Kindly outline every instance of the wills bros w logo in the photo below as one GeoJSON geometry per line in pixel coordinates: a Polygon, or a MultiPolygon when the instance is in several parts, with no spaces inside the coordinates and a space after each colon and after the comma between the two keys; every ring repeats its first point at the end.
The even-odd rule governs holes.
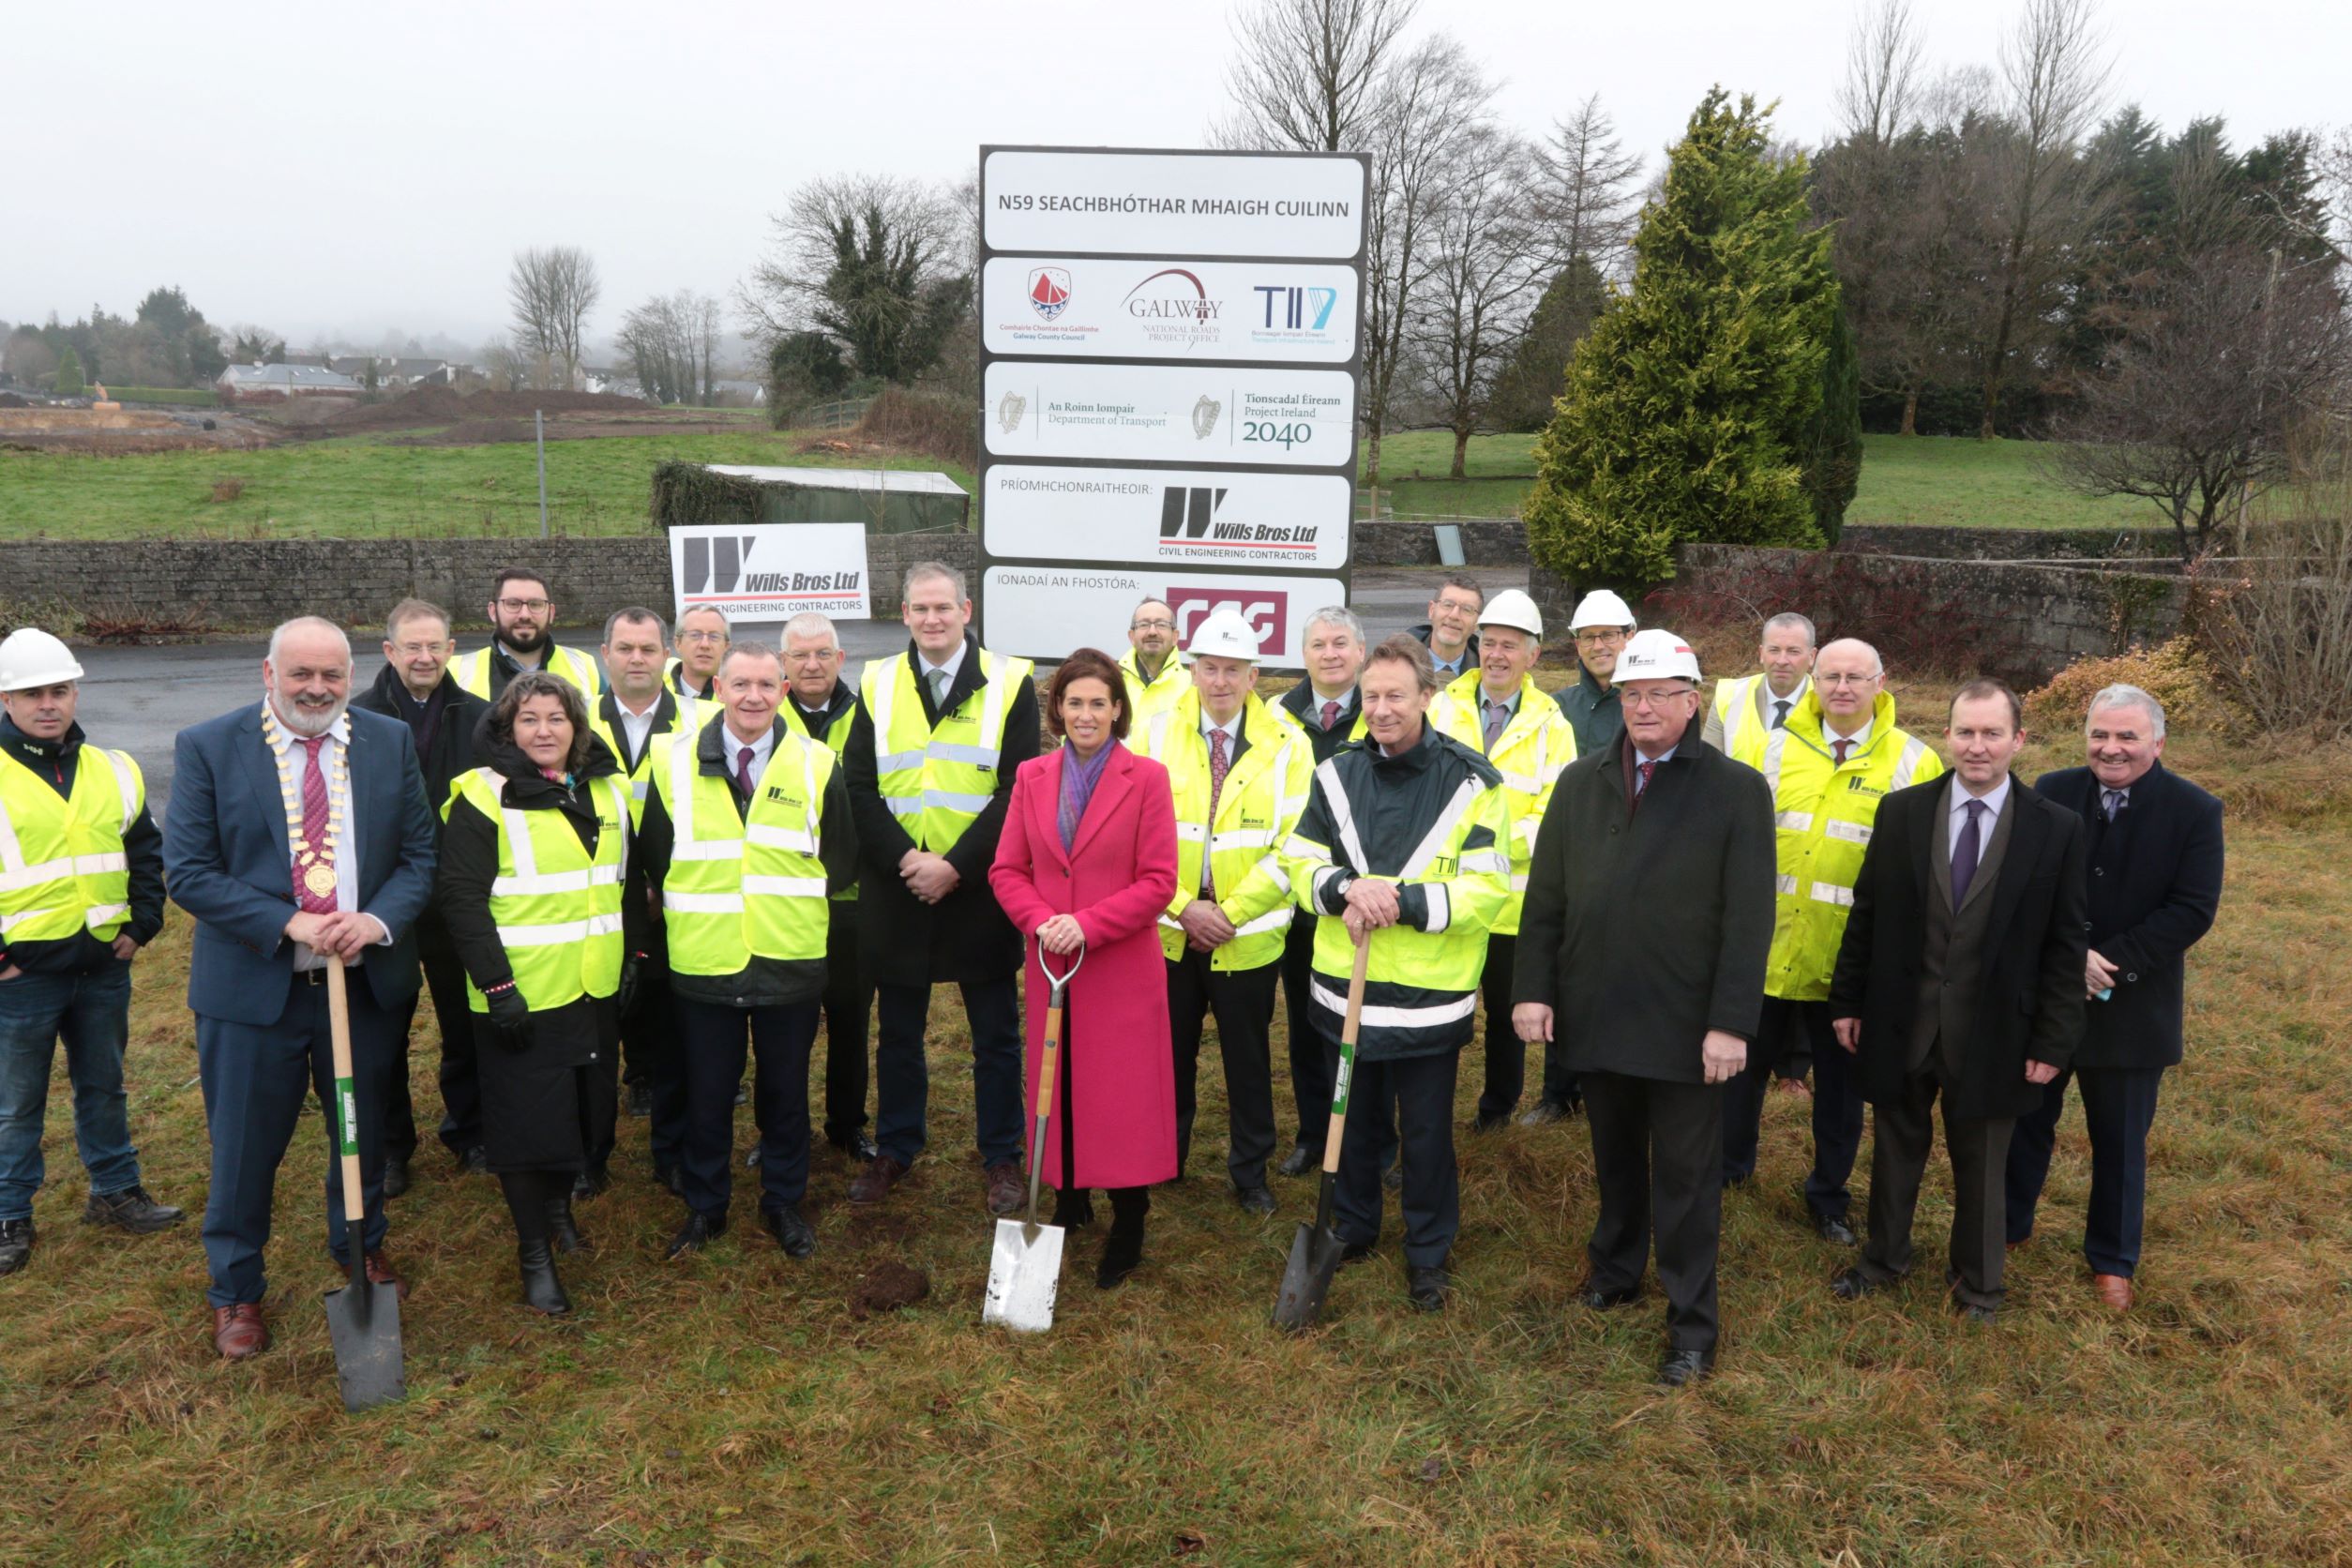
{"type": "Polygon", "coordinates": [[[1288,649],[1288,591],[1253,585],[1245,589],[1171,587],[1166,596],[1174,613],[1180,639],[1188,643],[1195,629],[1210,614],[1223,610],[1237,612],[1259,638],[1260,647],[1272,651],[1288,649]]]}
{"type": "Polygon", "coordinates": [[[1162,489],[1161,539],[1187,538],[1199,539],[1205,536],[1228,493],[1223,488],[1168,486],[1162,489]]]}
{"type": "Polygon", "coordinates": [[[754,536],[688,536],[684,542],[684,592],[686,596],[731,594],[736,589],[754,542],[754,536]]]}

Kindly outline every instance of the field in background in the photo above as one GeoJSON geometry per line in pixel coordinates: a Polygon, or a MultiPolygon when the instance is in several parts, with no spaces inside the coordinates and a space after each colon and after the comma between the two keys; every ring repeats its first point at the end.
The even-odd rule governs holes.
{"type": "MultiPolygon", "coordinates": [[[[83,1229],[62,1073],[52,1093],[41,1242],[28,1272],[0,1283],[0,1453],[10,1501],[0,1562],[627,1563],[776,1562],[1652,1563],[2323,1564],[2352,1560],[2352,1092],[2341,1062],[2352,1027],[2352,800],[2343,754],[2266,757],[2213,737],[2176,732],[2169,760],[2230,800],[2230,877],[2220,925],[2191,965],[2189,1063],[2168,1078],[2155,1137],[2140,1307],[2120,1320],[2090,1305],[2076,1244],[2088,1173],[2078,1113],[2066,1120],[2041,1235],[2012,1259],[2012,1305],[1991,1333],[1958,1324],[1937,1289],[1949,1191],[1931,1171],[1912,1285],[1854,1306],[1825,1289],[1846,1255],[1812,1239],[1795,1191],[1809,1148],[1795,1102],[1772,1096],[1757,1183],[1726,1203],[1721,1376],[1681,1396],[1654,1389],[1661,1301],[1598,1317],[1572,1305],[1593,1207],[1583,1123],[1461,1139],[1464,1217],[1453,1308],[1432,1319],[1408,1308],[1393,1225],[1375,1261],[1342,1274],[1321,1329],[1289,1341],[1265,1321],[1308,1184],[1277,1180],[1278,1218],[1248,1219],[1224,1193],[1221,1079],[1207,1062],[1189,1181],[1155,1193],[1146,1266],[1116,1294],[1093,1289],[1101,1226],[1071,1239],[1057,1327],[1037,1341],[983,1334],[977,1322],[990,1234],[972,1158],[967,1035],[948,994],[933,1014],[931,1153],[882,1213],[850,1212],[842,1166],[820,1152],[810,1189],[821,1250],[805,1264],[783,1259],[739,1191],[733,1230],[696,1261],[660,1261],[679,1208],[646,1179],[643,1121],[625,1122],[613,1191],[580,1209],[596,1252],[564,1266],[579,1311],[551,1325],[514,1305],[511,1241],[494,1185],[453,1176],[429,1137],[415,1190],[394,1205],[393,1253],[417,1289],[406,1310],[409,1400],[359,1419],[341,1414],[317,1295],[339,1277],[320,1252],[321,1123],[307,1117],[280,1179],[269,1305],[279,1347],[244,1368],[212,1357],[196,1228],[142,1240],[83,1229]],[[905,1311],[860,1318],[852,1301],[883,1261],[926,1270],[932,1293],[905,1311]]],[[[168,1200],[202,1206],[206,1148],[182,982],[189,925],[180,912],[136,972],[130,1104],[149,1183],[168,1200]]],[[[413,1069],[421,1123],[439,1114],[428,1026],[413,1069]]],[[[1481,1067],[1464,1057],[1458,1120],[1470,1118],[1481,1067]]],[[[1927,712],[1941,686],[1899,689],[1906,713],[1927,712]]],[[[2024,772],[2073,759],[2037,748],[2024,772]]]]}

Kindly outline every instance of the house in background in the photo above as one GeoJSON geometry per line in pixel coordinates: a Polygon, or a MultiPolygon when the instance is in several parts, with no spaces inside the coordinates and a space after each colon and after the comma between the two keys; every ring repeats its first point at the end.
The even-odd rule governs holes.
{"type": "Polygon", "coordinates": [[[231,365],[216,381],[215,387],[225,403],[254,398],[276,400],[319,395],[356,397],[365,389],[360,382],[323,366],[290,363],[231,365]]]}

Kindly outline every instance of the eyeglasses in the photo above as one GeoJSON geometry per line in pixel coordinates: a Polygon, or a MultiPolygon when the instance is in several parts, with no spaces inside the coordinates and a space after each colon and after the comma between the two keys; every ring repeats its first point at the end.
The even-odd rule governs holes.
{"type": "Polygon", "coordinates": [[[1665,693],[1639,693],[1621,689],[1622,704],[1627,708],[1666,710],[1671,702],[1694,694],[1694,688],[1686,687],[1665,693]]]}
{"type": "Polygon", "coordinates": [[[698,631],[682,631],[677,634],[677,641],[681,643],[706,644],[724,644],[730,641],[729,634],[724,632],[701,630],[698,631]]]}
{"type": "Polygon", "coordinates": [[[550,608],[550,601],[545,598],[525,599],[510,598],[502,598],[497,601],[498,607],[511,613],[523,613],[543,614],[550,608]]]}
{"type": "Polygon", "coordinates": [[[413,659],[442,652],[445,644],[439,641],[428,642],[405,642],[394,645],[394,652],[402,658],[413,659]]]}
{"type": "Polygon", "coordinates": [[[1817,672],[1814,680],[1817,686],[1836,687],[1850,686],[1865,686],[1881,677],[1874,675],[1841,673],[1821,674],[1817,672]]]}
{"type": "Polygon", "coordinates": [[[1580,645],[1598,645],[1620,644],[1625,641],[1627,636],[1621,629],[1606,628],[1607,629],[1578,631],[1575,635],[1575,641],[1580,645]]]}
{"type": "Polygon", "coordinates": [[[1173,620],[1165,618],[1139,619],[1131,623],[1131,629],[1139,630],[1172,630],[1176,628],[1173,620]]]}

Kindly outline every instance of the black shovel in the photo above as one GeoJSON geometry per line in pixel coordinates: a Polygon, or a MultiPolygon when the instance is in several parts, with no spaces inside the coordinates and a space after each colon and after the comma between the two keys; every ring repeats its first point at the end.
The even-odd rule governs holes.
{"type": "Polygon", "coordinates": [[[327,969],[335,1091],[333,1113],[337,1131],[351,1277],[349,1286],[324,1294],[324,1307],[346,1410],[354,1413],[405,1397],[398,1287],[371,1284],[365,1274],[365,1199],[359,1157],[359,1126],[350,1034],[347,981],[342,961],[330,956],[327,969]]]}
{"type": "Polygon", "coordinates": [[[1344,1245],[1334,1228],[1334,1191],[1360,1020],[1366,985],[1369,935],[1357,939],[1342,1032],[1315,1220],[1300,1225],[1290,1252],[1273,1317],[1276,1326],[1297,1332],[1312,1325],[1319,1316],[1339,1264],[1344,1245]]]}

